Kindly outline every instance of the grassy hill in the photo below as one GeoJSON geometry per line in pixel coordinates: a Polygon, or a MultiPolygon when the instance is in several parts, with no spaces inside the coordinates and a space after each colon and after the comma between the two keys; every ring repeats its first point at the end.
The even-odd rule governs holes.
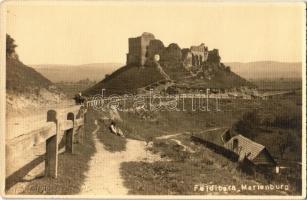
{"type": "Polygon", "coordinates": [[[107,77],[92,87],[84,91],[84,95],[91,95],[100,94],[102,88],[106,89],[106,94],[114,93],[119,94],[136,93],[137,89],[148,85],[154,82],[165,79],[156,68],[152,67],[144,67],[144,68],[137,66],[123,66],[107,77]]]}
{"type": "Polygon", "coordinates": [[[33,68],[53,82],[76,82],[81,80],[88,79],[92,81],[99,81],[104,78],[106,74],[110,74],[111,73],[116,69],[123,65],[119,63],[89,63],[91,64],[77,65],[63,65],[65,64],[53,65],[44,64],[38,65],[32,65],[33,68]]]}
{"type": "Polygon", "coordinates": [[[191,88],[222,88],[224,89],[237,87],[244,86],[255,87],[251,83],[246,80],[235,73],[230,71],[226,71],[222,69],[216,69],[216,70],[210,80],[206,79],[196,79],[193,77],[183,81],[182,83],[189,86],[191,88]]]}
{"type": "Polygon", "coordinates": [[[52,82],[43,76],[32,68],[25,65],[20,61],[16,59],[12,58],[7,58],[6,61],[6,87],[9,92],[13,92],[24,93],[35,90],[35,89],[39,88],[43,88],[48,89],[51,85],[52,87],[52,82]]]}
{"type": "Polygon", "coordinates": [[[245,63],[236,62],[224,63],[229,66],[230,66],[232,71],[247,79],[269,79],[290,78],[301,78],[302,76],[302,63],[298,62],[290,63],[283,62],[267,61],[259,61],[255,62],[251,62],[245,63]]]}
{"type": "MultiPolygon", "coordinates": [[[[226,69],[225,65],[218,63],[206,63],[206,69],[201,71],[202,67],[198,68],[195,72],[189,71],[185,69],[179,63],[173,63],[173,65],[162,66],[163,71],[173,80],[176,82],[176,85],[185,87],[186,88],[229,88],[245,86],[253,86],[252,84],[244,79],[238,75],[226,69]]],[[[84,91],[84,95],[91,95],[100,94],[102,88],[106,89],[106,95],[115,94],[136,93],[138,89],[144,87],[161,80],[166,80],[161,72],[156,67],[152,66],[147,66],[143,67],[137,66],[124,66],[105,78],[97,84],[90,88],[84,91]]]]}
{"type": "Polygon", "coordinates": [[[66,95],[49,80],[39,73],[32,68],[25,65],[20,61],[18,59],[14,58],[7,57],[6,62],[6,109],[8,118],[18,115],[19,116],[23,115],[26,116],[34,112],[39,112],[49,106],[55,106],[61,103],[71,103],[71,100],[67,99],[66,95]]]}

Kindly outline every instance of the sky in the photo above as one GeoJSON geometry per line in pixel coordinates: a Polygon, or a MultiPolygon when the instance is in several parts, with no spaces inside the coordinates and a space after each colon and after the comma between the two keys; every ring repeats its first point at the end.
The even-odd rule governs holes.
{"type": "Polygon", "coordinates": [[[209,49],[218,48],[223,62],[248,62],[268,60],[286,62],[302,62],[303,50],[304,7],[303,3],[295,4],[272,4],[257,3],[241,4],[227,3],[227,4],[175,2],[169,3],[159,2],[147,3],[141,2],[128,2],[68,3],[45,3],[37,2],[31,3],[21,2],[17,3],[11,2],[6,4],[7,12],[6,25],[7,31],[15,40],[18,46],[16,50],[21,61],[28,65],[41,64],[62,64],[77,65],[89,63],[125,63],[128,50],[128,38],[138,36],[145,32],[151,32],[167,46],[171,43],[177,43],[182,49],[205,42],[209,49]]]}

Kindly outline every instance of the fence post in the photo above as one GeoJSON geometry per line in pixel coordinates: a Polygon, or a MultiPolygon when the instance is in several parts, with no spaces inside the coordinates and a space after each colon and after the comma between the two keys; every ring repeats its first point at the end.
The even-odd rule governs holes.
{"type": "Polygon", "coordinates": [[[73,145],[73,141],[75,129],[75,118],[74,113],[69,112],[67,116],[67,120],[71,120],[73,124],[73,125],[72,129],[67,130],[65,134],[65,140],[66,142],[65,147],[65,151],[71,153],[75,152],[74,151],[73,145]]]}
{"type": "Polygon", "coordinates": [[[46,144],[46,149],[45,168],[45,176],[54,177],[52,178],[57,178],[58,160],[58,136],[60,129],[59,124],[57,118],[57,112],[54,110],[49,110],[47,113],[47,122],[54,122],[56,125],[56,134],[51,137],[47,139],[46,144]]]}
{"type": "Polygon", "coordinates": [[[81,113],[80,117],[83,121],[83,123],[79,128],[79,133],[81,137],[80,140],[81,144],[84,144],[85,131],[85,127],[84,120],[86,108],[83,106],[81,106],[80,109],[81,113]]]}

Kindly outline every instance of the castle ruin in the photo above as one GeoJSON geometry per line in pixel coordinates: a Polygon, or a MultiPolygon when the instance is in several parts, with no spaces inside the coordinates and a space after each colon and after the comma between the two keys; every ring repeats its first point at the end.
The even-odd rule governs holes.
{"type": "Polygon", "coordinates": [[[141,36],[134,38],[129,38],[129,51],[127,55],[127,65],[137,65],[142,66],[146,65],[147,61],[154,60],[155,56],[159,56],[161,59],[161,61],[170,61],[168,60],[177,61],[181,61],[187,70],[193,66],[199,66],[203,63],[207,61],[212,60],[219,62],[220,58],[218,54],[218,50],[216,49],[209,51],[207,46],[203,43],[198,46],[192,46],[189,48],[180,49],[178,45],[174,43],[170,44],[168,47],[164,47],[163,42],[155,38],[155,37],[152,33],[144,32],[141,36]],[[210,59],[210,55],[214,57],[214,59],[210,59]]]}

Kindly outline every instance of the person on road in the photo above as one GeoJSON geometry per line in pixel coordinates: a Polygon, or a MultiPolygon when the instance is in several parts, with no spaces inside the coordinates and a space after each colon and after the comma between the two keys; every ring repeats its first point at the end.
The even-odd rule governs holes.
{"type": "Polygon", "coordinates": [[[115,123],[113,120],[110,125],[110,130],[112,133],[121,137],[125,137],[122,131],[118,127],[117,128],[115,123]]]}
{"type": "Polygon", "coordinates": [[[80,91],[74,98],[75,101],[77,105],[80,105],[84,103],[85,99],[82,95],[82,94],[80,91]]]}

